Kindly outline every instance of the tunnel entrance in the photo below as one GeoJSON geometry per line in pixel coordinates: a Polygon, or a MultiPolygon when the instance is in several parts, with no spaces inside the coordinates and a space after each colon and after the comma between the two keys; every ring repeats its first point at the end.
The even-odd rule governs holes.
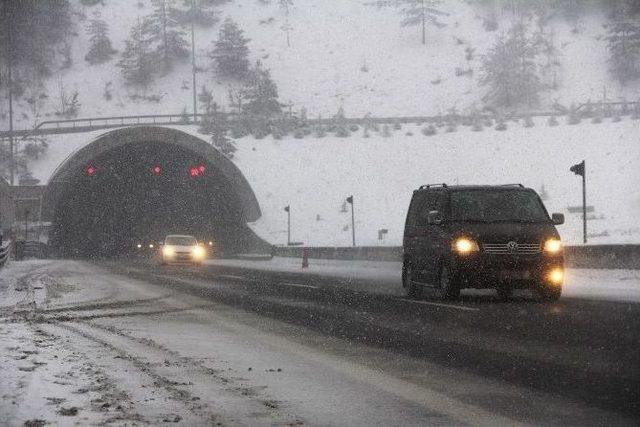
{"type": "Polygon", "coordinates": [[[213,242],[214,253],[219,256],[252,251],[266,244],[256,237],[246,224],[247,209],[237,189],[238,184],[220,162],[200,150],[193,150],[183,145],[157,140],[138,140],[134,142],[114,145],[105,150],[83,152],[71,167],[66,167],[64,185],[58,180],[58,190],[52,215],[51,245],[55,252],[64,257],[110,257],[124,255],[139,251],[137,244],[148,245],[162,241],[167,234],[190,234],[205,242],[213,242]]]}

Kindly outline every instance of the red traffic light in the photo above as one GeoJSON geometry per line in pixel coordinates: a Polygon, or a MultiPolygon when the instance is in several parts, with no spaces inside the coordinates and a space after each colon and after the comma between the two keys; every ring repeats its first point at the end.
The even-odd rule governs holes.
{"type": "Polygon", "coordinates": [[[88,176],[93,176],[97,173],[97,169],[95,166],[91,165],[88,165],[85,170],[85,174],[88,176]]]}
{"type": "Polygon", "coordinates": [[[203,165],[197,165],[199,166],[192,167],[189,169],[189,173],[191,177],[196,177],[203,176],[207,168],[203,165]]]}
{"type": "Polygon", "coordinates": [[[157,176],[160,176],[162,173],[162,167],[159,165],[155,165],[152,169],[152,173],[157,176]]]}

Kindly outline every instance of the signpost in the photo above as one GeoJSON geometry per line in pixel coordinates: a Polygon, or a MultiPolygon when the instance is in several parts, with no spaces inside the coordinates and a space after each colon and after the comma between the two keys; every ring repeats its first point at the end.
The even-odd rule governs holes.
{"type": "Polygon", "coordinates": [[[351,205],[352,221],[352,244],[354,248],[356,246],[355,233],[355,228],[354,207],[354,196],[352,195],[348,197],[347,196],[346,202],[350,204],[351,205]]]}
{"type": "Polygon", "coordinates": [[[287,214],[287,246],[291,246],[291,231],[290,212],[290,205],[287,205],[284,209],[284,210],[287,214]]]}
{"type": "Polygon", "coordinates": [[[582,180],[583,210],[583,243],[587,244],[587,214],[586,191],[586,168],[585,159],[583,161],[577,164],[570,167],[570,171],[577,175],[581,176],[582,180]]]}

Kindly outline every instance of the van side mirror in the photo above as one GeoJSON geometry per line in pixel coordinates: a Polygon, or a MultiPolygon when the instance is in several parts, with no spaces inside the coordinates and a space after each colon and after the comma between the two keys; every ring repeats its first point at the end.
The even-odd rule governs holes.
{"type": "Polygon", "coordinates": [[[435,210],[428,213],[427,222],[430,225],[440,225],[442,222],[442,217],[439,211],[435,210]]]}
{"type": "Polygon", "coordinates": [[[560,213],[553,213],[552,216],[552,221],[554,224],[555,225],[560,225],[564,224],[565,220],[564,214],[560,213]]]}

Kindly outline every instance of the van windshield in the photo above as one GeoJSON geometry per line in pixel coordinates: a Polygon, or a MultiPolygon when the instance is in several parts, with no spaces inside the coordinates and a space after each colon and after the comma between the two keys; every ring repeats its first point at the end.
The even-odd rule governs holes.
{"type": "Polygon", "coordinates": [[[454,191],[451,195],[451,214],[449,220],[454,221],[493,222],[546,222],[551,221],[540,199],[534,192],[518,190],[511,191],[507,190],[470,190],[468,191],[454,191]]]}
{"type": "Polygon", "coordinates": [[[197,242],[195,238],[190,236],[167,236],[165,242],[165,244],[169,245],[182,246],[192,246],[197,244],[197,242]]]}

